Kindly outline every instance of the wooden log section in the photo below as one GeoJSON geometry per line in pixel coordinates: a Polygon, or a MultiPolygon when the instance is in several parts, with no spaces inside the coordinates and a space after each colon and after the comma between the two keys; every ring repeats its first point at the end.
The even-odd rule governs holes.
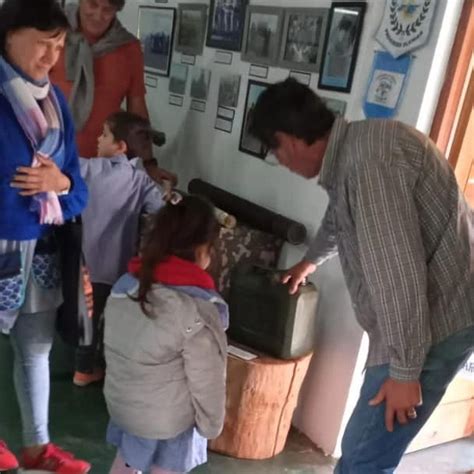
{"type": "Polygon", "coordinates": [[[290,360],[282,360],[263,356],[250,361],[246,361],[229,355],[228,360],[226,415],[223,432],[217,439],[211,441],[209,446],[211,450],[230,456],[243,459],[266,459],[277,455],[284,449],[294,410],[296,406],[300,389],[311,359],[312,353],[298,359],[290,360]]]}

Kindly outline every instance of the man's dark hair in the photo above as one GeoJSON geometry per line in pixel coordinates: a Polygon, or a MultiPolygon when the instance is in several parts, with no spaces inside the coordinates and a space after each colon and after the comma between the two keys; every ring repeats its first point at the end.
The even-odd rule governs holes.
{"type": "Polygon", "coordinates": [[[68,20],[58,1],[56,0],[5,0],[0,9],[0,54],[4,56],[5,52],[6,40],[8,33],[24,28],[33,28],[42,31],[66,30],[70,27],[68,20]]]}
{"type": "Polygon", "coordinates": [[[279,145],[275,132],[283,132],[301,139],[309,145],[313,144],[316,140],[324,137],[331,129],[336,116],[329,110],[321,99],[307,86],[300,83],[292,77],[284,81],[272,85],[261,94],[249,119],[249,133],[256,137],[269,149],[276,149],[279,145]]]}
{"type": "Polygon", "coordinates": [[[130,160],[135,157],[140,157],[145,160],[151,158],[152,146],[152,136],[150,124],[148,120],[136,114],[124,111],[119,111],[109,116],[106,121],[113,136],[115,141],[124,141],[127,146],[127,156],[130,160]]]}

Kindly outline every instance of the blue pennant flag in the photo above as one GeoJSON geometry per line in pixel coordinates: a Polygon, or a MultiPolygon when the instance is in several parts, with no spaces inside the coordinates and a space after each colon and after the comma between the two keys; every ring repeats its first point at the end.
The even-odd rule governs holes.
{"type": "Polygon", "coordinates": [[[375,55],[370,78],[363,109],[367,118],[390,118],[395,115],[401,98],[412,59],[411,55],[404,55],[395,60],[390,53],[378,51],[375,55]]]}

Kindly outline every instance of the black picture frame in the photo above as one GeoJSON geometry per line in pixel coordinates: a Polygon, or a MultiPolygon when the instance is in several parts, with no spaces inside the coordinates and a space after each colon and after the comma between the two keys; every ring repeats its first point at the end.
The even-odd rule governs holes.
{"type": "Polygon", "coordinates": [[[279,63],[280,67],[297,70],[311,72],[318,72],[320,67],[321,59],[326,32],[328,16],[328,8],[286,8],[285,12],[281,45],[279,56],[279,63]]]}
{"type": "Polygon", "coordinates": [[[145,73],[155,75],[169,77],[173,50],[173,44],[176,21],[176,8],[141,5],[139,8],[138,31],[137,35],[141,43],[144,57],[144,66],[145,73]],[[158,25],[161,25],[159,29],[158,25]]]}
{"type": "Polygon", "coordinates": [[[333,2],[330,9],[321,65],[318,84],[318,89],[338,91],[347,93],[350,92],[357,60],[360,40],[367,3],[365,2],[333,2]]]}
{"type": "Polygon", "coordinates": [[[248,133],[249,118],[251,117],[252,109],[261,93],[263,93],[271,84],[266,82],[253,80],[249,80],[247,90],[243,115],[241,133],[239,143],[239,150],[244,153],[254,156],[263,160],[266,158],[267,152],[266,148],[258,139],[251,136],[248,133]]]}
{"type": "Polygon", "coordinates": [[[280,48],[284,15],[284,9],[280,7],[265,6],[257,5],[249,5],[246,10],[246,15],[241,54],[242,61],[270,66],[278,66],[278,59],[280,48]]]}
{"type": "Polygon", "coordinates": [[[232,51],[241,51],[245,21],[246,9],[250,0],[234,0],[234,5],[223,5],[226,0],[211,0],[210,4],[206,43],[208,47],[232,51]],[[219,9],[221,6],[230,10],[220,13],[219,9]]]}
{"type": "Polygon", "coordinates": [[[202,55],[204,46],[204,42],[206,35],[206,31],[208,15],[208,5],[200,3],[199,4],[189,3],[180,3],[178,6],[178,24],[175,43],[175,50],[185,55],[196,56],[202,55]]]}

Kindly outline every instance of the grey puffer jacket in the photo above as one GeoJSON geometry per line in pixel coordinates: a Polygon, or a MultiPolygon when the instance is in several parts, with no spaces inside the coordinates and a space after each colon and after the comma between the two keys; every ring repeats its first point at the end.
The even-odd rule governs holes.
{"type": "Polygon", "coordinates": [[[195,424],[202,436],[211,439],[218,436],[223,426],[225,407],[226,349],[226,337],[215,305],[208,301],[156,284],[148,295],[152,317],[147,317],[141,310],[140,306],[124,293],[113,292],[108,301],[105,311],[105,352],[107,367],[104,392],[109,414],[115,423],[130,434],[151,439],[171,439],[195,424]]]}

